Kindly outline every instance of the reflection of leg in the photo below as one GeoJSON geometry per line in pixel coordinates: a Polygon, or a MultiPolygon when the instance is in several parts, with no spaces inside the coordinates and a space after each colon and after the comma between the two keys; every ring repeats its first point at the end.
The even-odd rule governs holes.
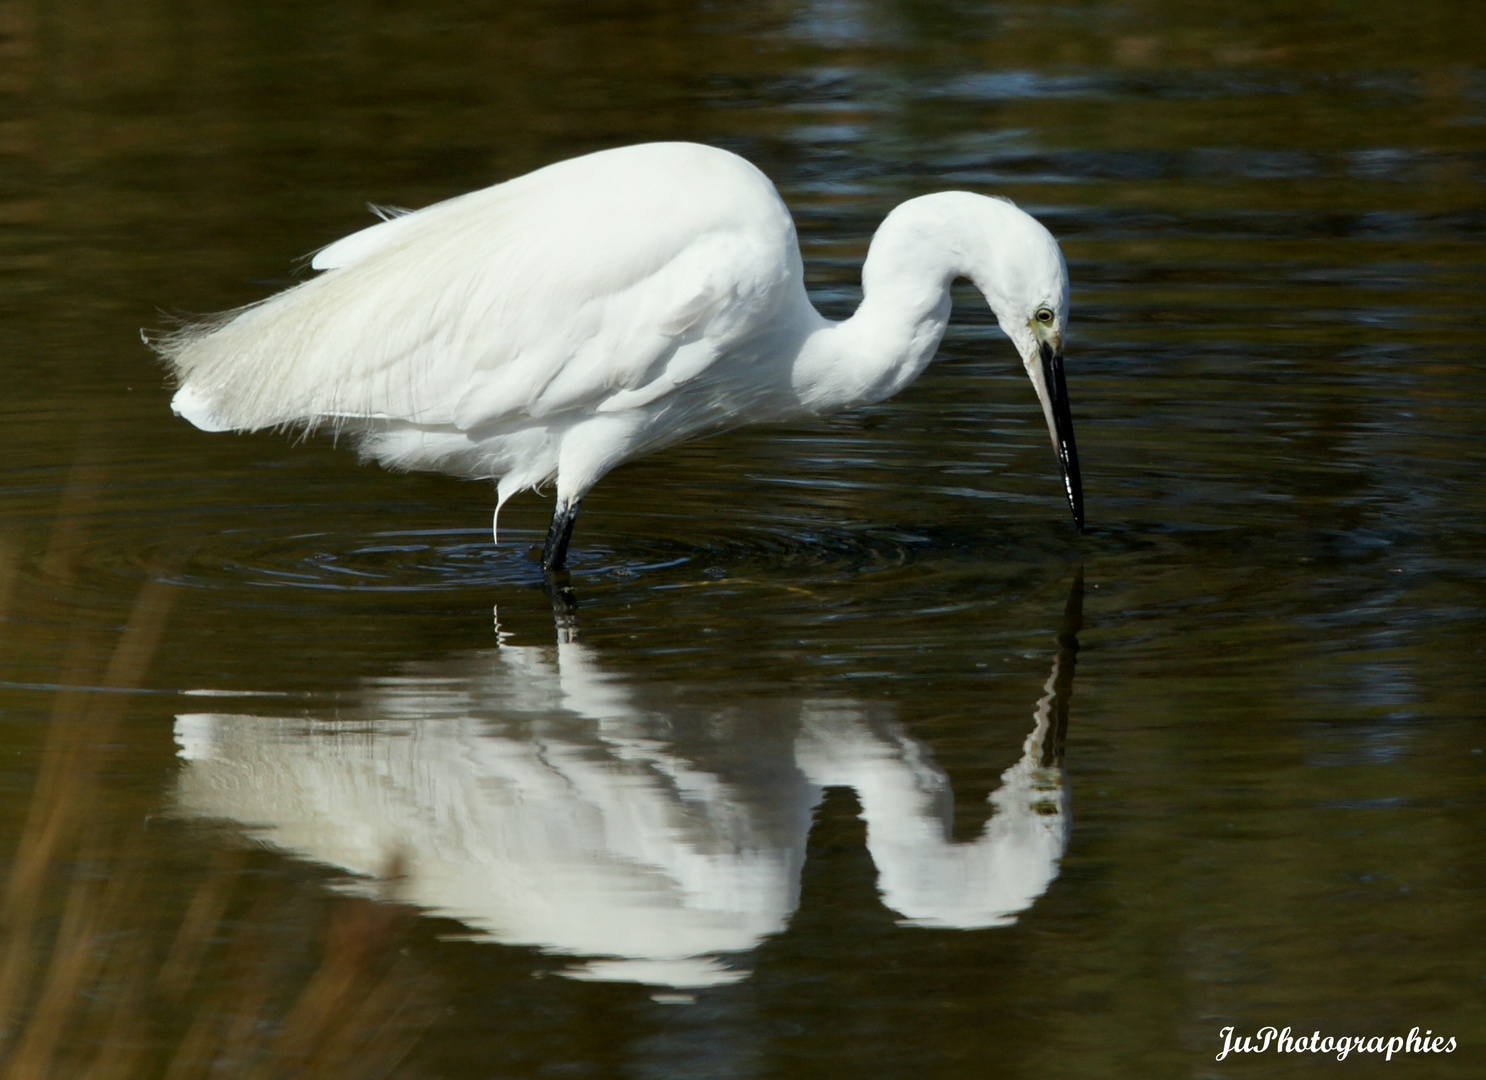
{"type": "Polygon", "coordinates": [[[570,643],[578,640],[577,600],[572,590],[564,585],[560,585],[549,574],[544,583],[544,589],[551,603],[557,640],[560,645],[570,643]]]}
{"type": "Polygon", "coordinates": [[[577,514],[581,503],[580,499],[567,504],[559,502],[555,510],[542,555],[542,568],[549,574],[558,572],[564,569],[568,548],[577,514]]]}

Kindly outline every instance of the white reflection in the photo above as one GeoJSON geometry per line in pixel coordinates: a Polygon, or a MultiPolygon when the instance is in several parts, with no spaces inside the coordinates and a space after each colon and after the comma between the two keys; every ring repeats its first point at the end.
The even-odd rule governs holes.
{"type": "Polygon", "coordinates": [[[927,748],[867,706],[845,700],[684,705],[685,689],[628,682],[603,669],[594,650],[572,639],[551,648],[507,646],[406,668],[396,677],[370,681],[357,719],[313,719],[198,712],[177,717],[180,807],[192,815],[235,820],[278,848],[371,879],[397,860],[403,871],[399,898],[467,924],[476,937],[573,956],[568,976],[694,988],[744,979],[737,956],[784,929],[795,908],[811,817],[825,787],[848,785],[858,794],[883,901],[911,924],[965,929],[1009,923],[1047,889],[1066,845],[1070,809],[1060,750],[1077,625],[1066,631],[1021,755],[990,798],[995,811],[978,839],[958,843],[949,838],[953,793],[927,748]]]}

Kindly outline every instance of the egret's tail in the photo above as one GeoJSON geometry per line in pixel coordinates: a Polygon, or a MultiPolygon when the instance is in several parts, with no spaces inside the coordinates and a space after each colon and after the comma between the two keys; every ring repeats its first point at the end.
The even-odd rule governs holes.
{"type": "Polygon", "coordinates": [[[189,384],[180,388],[172,398],[171,409],[174,414],[185,419],[200,430],[210,432],[220,432],[233,430],[233,425],[216,412],[211,401],[189,384]]]}

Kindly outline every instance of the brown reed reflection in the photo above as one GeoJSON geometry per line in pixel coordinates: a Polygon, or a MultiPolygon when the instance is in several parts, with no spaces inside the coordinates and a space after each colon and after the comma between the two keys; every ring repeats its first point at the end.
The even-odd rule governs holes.
{"type": "MultiPolygon", "coordinates": [[[[154,566],[113,649],[100,648],[102,631],[81,618],[72,626],[35,785],[0,900],[0,1075],[8,1080],[247,1077],[390,1077],[405,1072],[405,1059],[437,1009],[432,985],[401,947],[411,915],[405,906],[352,897],[331,899],[308,920],[288,885],[257,881],[246,848],[219,853],[196,882],[178,915],[157,899],[168,868],[147,821],[120,827],[103,780],[126,717],[161,642],[175,597],[166,566],[154,566]]],[[[100,461],[78,458],[43,565],[50,581],[67,580],[104,476],[100,461]]],[[[0,535],[0,618],[26,600],[10,583],[19,580],[20,546],[0,535]]],[[[384,879],[395,883],[402,871],[387,866],[384,879]]]]}
{"type": "Polygon", "coordinates": [[[15,539],[8,532],[0,531],[0,619],[4,618],[8,611],[17,576],[18,551],[15,539]]]}

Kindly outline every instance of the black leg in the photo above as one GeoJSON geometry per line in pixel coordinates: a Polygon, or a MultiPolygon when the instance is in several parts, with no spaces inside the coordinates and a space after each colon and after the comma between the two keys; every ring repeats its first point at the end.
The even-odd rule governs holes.
{"type": "Polygon", "coordinates": [[[555,511],[544,547],[542,557],[542,568],[550,574],[564,570],[568,548],[577,514],[581,503],[581,499],[573,502],[565,507],[559,504],[555,511]]]}

